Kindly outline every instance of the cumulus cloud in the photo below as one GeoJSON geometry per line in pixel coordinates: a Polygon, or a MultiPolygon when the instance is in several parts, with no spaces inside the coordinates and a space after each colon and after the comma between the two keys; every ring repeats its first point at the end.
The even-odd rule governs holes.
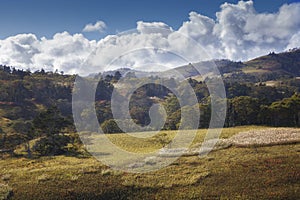
{"type": "Polygon", "coordinates": [[[49,71],[59,70],[68,73],[80,73],[84,70],[86,59],[95,48],[96,46],[96,41],[90,41],[81,34],[77,34],[71,35],[66,32],[56,34],[50,39],[44,38],[38,39],[34,34],[22,34],[7,38],[4,40],[0,40],[0,63],[3,64],[25,69],[38,70],[42,68],[49,71]]]}
{"type": "Polygon", "coordinates": [[[162,22],[148,22],[138,21],[137,24],[137,31],[138,31],[142,34],[153,34],[158,33],[165,37],[167,36],[172,32],[173,32],[172,28],[166,24],[162,22]]]}
{"type": "Polygon", "coordinates": [[[300,45],[300,30],[298,33],[294,34],[290,40],[289,39],[289,43],[286,49],[284,50],[294,49],[292,48],[298,47],[299,49],[300,45]]]}
{"type": "MultiPolygon", "coordinates": [[[[112,60],[122,66],[139,67],[147,62],[160,63],[168,67],[174,67],[189,62],[195,62],[212,58],[224,58],[234,60],[246,60],[269,53],[271,51],[280,52],[292,47],[299,47],[300,20],[300,3],[286,4],[281,7],[277,13],[257,13],[253,5],[253,1],[241,1],[236,4],[225,3],[220,7],[220,11],[216,13],[216,20],[195,12],[190,12],[188,21],[184,22],[178,30],[174,30],[167,25],[161,22],[137,22],[137,32],[124,35],[109,36],[98,43],[97,50],[95,54],[96,59],[91,63],[104,63],[103,70],[112,65],[106,66],[112,60]],[[165,53],[159,53],[150,50],[137,53],[133,53],[127,54],[121,58],[114,58],[132,50],[146,47],[152,47],[165,50],[176,54],[184,59],[177,59],[169,54],[165,53]],[[166,58],[172,58],[170,61],[166,58]]],[[[160,67],[151,67],[155,70],[164,69],[160,67]]]]}
{"type": "Polygon", "coordinates": [[[183,25],[179,28],[178,32],[179,32],[188,36],[198,41],[201,41],[202,44],[211,44],[216,39],[212,34],[215,25],[215,21],[212,19],[208,17],[199,14],[195,12],[191,12],[189,15],[189,21],[183,23],[183,25]]]}
{"type": "Polygon", "coordinates": [[[96,31],[100,32],[104,32],[105,28],[106,30],[106,26],[105,22],[101,21],[98,21],[94,24],[90,23],[85,26],[82,31],[85,32],[96,32],[96,31]]]}
{"type": "Polygon", "coordinates": [[[213,34],[216,35],[221,43],[221,48],[224,52],[224,57],[235,60],[243,60],[255,57],[260,55],[265,54],[269,51],[283,51],[289,43],[290,38],[300,30],[300,24],[298,19],[300,16],[300,4],[296,3],[282,6],[277,13],[257,13],[253,6],[253,1],[241,1],[237,4],[230,4],[226,3],[221,6],[221,11],[217,13],[217,22],[214,28],[213,34]]]}
{"type": "MultiPolygon", "coordinates": [[[[279,52],[300,46],[300,3],[286,4],[281,6],[277,13],[258,13],[253,6],[253,1],[241,1],[236,4],[224,3],[216,14],[216,20],[195,12],[190,12],[188,20],[177,30],[162,22],[148,22],[138,21],[136,30],[116,35],[110,35],[98,41],[90,41],[81,34],[70,35],[66,32],[54,34],[53,38],[38,38],[33,34],[23,34],[0,40],[0,63],[25,68],[37,69],[44,68],[48,70],[58,69],[70,73],[79,73],[84,75],[95,72],[123,67],[131,67],[151,71],[163,70],[191,62],[197,62],[203,60],[226,58],[233,60],[246,60],[269,53],[271,51],[279,52]]],[[[83,31],[101,31],[107,26],[100,21],[94,24],[88,24],[83,31]]]]}
{"type": "Polygon", "coordinates": [[[0,51],[1,53],[0,58],[0,62],[4,64],[11,64],[11,60],[13,60],[15,64],[29,65],[33,63],[32,62],[30,58],[37,53],[39,53],[39,44],[35,35],[31,34],[20,34],[15,36],[9,37],[6,39],[2,41],[0,39],[0,51]]]}

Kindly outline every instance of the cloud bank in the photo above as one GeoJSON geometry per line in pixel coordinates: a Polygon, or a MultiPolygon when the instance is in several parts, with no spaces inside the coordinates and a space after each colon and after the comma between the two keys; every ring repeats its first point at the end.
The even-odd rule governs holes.
{"type": "MultiPolygon", "coordinates": [[[[234,60],[245,60],[269,53],[271,51],[279,52],[300,46],[300,3],[282,5],[276,13],[259,13],[254,9],[253,1],[241,1],[236,4],[224,3],[216,14],[216,20],[195,12],[189,12],[189,20],[184,22],[177,31],[163,22],[137,22],[136,30],[116,35],[110,35],[98,41],[86,39],[83,34],[76,34],[72,35],[67,32],[57,33],[51,38],[38,38],[33,34],[23,34],[12,36],[0,41],[0,64],[10,65],[25,69],[29,68],[35,70],[43,68],[52,71],[57,69],[66,73],[78,73],[84,75],[100,71],[113,69],[121,67],[144,68],[148,70],[162,70],[191,62],[196,62],[213,58],[219,59],[224,58],[234,60]]],[[[105,22],[99,21],[94,24],[88,24],[82,31],[103,31],[106,27],[105,22]]]]}
{"type": "Polygon", "coordinates": [[[105,22],[101,21],[98,21],[94,24],[92,24],[90,23],[85,26],[82,31],[85,32],[95,32],[97,31],[101,33],[102,31],[103,33],[106,28],[106,26],[105,22]]]}

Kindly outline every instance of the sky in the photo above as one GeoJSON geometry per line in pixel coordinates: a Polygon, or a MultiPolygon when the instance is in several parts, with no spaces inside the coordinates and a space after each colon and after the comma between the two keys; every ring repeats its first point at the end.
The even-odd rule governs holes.
{"type": "Polygon", "coordinates": [[[300,47],[300,8],[300,0],[256,0],[252,1],[220,0],[153,0],[149,1],[135,0],[63,0],[0,0],[0,64],[10,65],[18,68],[36,70],[43,68],[52,71],[57,69],[66,73],[74,73],[85,74],[114,69],[120,67],[142,68],[153,63],[153,67],[147,67],[147,70],[163,70],[191,62],[195,62],[209,59],[218,59],[245,60],[266,54],[271,51],[280,52],[296,47],[300,47]],[[156,67],[155,63],[159,63],[161,67],[156,67]],[[122,32],[132,30],[126,34],[122,32]]]}

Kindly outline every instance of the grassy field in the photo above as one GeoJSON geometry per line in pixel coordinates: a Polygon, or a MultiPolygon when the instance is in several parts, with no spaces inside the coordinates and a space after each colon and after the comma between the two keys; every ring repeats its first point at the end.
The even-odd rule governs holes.
{"type": "MultiPolygon", "coordinates": [[[[279,145],[264,147],[256,147],[242,148],[232,147],[212,152],[202,159],[197,156],[182,157],[167,167],[154,172],[136,174],[111,170],[93,158],[81,158],[61,156],[51,157],[42,157],[37,159],[17,158],[8,158],[0,161],[0,199],[4,197],[7,193],[11,193],[11,199],[297,199],[300,195],[300,144],[279,145]]],[[[150,151],[154,149],[161,148],[162,144],[157,139],[145,140],[141,142],[123,134],[109,135],[111,141],[121,147],[133,152],[150,151]]],[[[257,129],[263,129],[267,127],[249,126],[223,129],[221,138],[228,138],[240,132],[257,129]]],[[[199,130],[195,139],[194,144],[202,141],[207,130],[199,130]]],[[[163,136],[172,138],[175,132],[164,132],[163,136]]]]}

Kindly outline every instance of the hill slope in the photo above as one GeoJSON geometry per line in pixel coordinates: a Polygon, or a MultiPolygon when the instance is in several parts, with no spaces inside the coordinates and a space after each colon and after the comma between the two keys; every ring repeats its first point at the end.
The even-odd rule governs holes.
{"type": "MultiPolygon", "coordinates": [[[[228,60],[223,60],[207,61],[190,64],[178,67],[174,69],[163,72],[166,75],[175,76],[176,72],[182,75],[186,78],[190,77],[195,78],[200,75],[197,68],[204,72],[208,73],[212,72],[212,67],[210,66],[214,63],[217,67],[222,75],[229,75],[236,74],[243,75],[243,73],[254,76],[268,75],[273,77],[273,79],[278,79],[279,77],[283,77],[290,76],[295,77],[300,76],[300,49],[295,49],[290,51],[277,54],[273,53],[263,56],[244,62],[236,62],[228,60]]],[[[205,73],[201,74],[205,76],[205,73]]]]}
{"type": "Polygon", "coordinates": [[[245,62],[246,69],[251,69],[249,68],[260,70],[266,72],[264,73],[271,72],[275,72],[284,74],[288,74],[294,76],[300,76],[300,49],[295,49],[295,50],[287,52],[279,53],[280,54],[271,53],[268,55],[256,58],[252,60],[245,62]]]}

